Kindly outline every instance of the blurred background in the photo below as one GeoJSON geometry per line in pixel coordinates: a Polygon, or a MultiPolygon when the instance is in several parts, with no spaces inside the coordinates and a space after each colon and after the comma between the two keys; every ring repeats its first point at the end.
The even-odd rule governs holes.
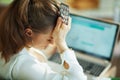
{"type": "Polygon", "coordinates": [[[0,13],[1,13],[3,9],[13,1],[14,0],[0,0],[0,13]]]}
{"type": "MultiPolygon", "coordinates": [[[[117,17],[118,16],[119,16],[118,13],[120,12],[120,11],[117,11],[115,10],[119,8],[118,7],[120,8],[120,0],[58,0],[65,3],[69,5],[70,7],[70,12],[73,13],[82,15],[86,16],[90,17],[88,16],[92,17],[101,18],[106,18],[115,20],[117,19],[114,19],[117,13],[117,17]]],[[[0,0],[0,6],[2,7],[6,6],[12,2],[14,0],[0,0]]],[[[2,9],[3,8],[0,8],[0,12],[2,9]]]]}
{"type": "MultiPolygon", "coordinates": [[[[108,18],[113,18],[114,17],[115,9],[116,7],[120,7],[120,0],[58,0],[65,3],[69,5],[70,6],[70,10],[72,13],[88,16],[93,17],[108,18]]],[[[0,6],[6,6],[12,2],[14,0],[0,0],[0,6]]]]}
{"type": "MultiPolygon", "coordinates": [[[[69,5],[70,7],[70,12],[72,13],[81,15],[89,17],[97,18],[101,19],[108,20],[115,22],[117,22],[119,25],[120,21],[120,0],[58,0],[65,3],[69,5]]],[[[111,65],[116,67],[116,69],[115,77],[120,77],[120,43],[118,38],[118,42],[115,49],[113,56],[112,62],[113,64],[111,65]]],[[[14,0],[0,0],[0,14],[10,3],[14,0]]]]}

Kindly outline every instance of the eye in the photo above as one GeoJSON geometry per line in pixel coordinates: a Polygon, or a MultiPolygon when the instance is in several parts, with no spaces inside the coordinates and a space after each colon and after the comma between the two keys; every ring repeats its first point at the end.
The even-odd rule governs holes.
{"type": "Polygon", "coordinates": [[[47,41],[51,43],[52,41],[52,39],[48,39],[47,41]]]}
{"type": "Polygon", "coordinates": [[[53,42],[53,37],[50,37],[47,41],[51,43],[53,42]]]}
{"type": "Polygon", "coordinates": [[[46,40],[50,42],[52,40],[50,39],[46,40]]]}
{"type": "Polygon", "coordinates": [[[50,39],[46,40],[51,43],[53,43],[54,40],[52,38],[50,39]]]}

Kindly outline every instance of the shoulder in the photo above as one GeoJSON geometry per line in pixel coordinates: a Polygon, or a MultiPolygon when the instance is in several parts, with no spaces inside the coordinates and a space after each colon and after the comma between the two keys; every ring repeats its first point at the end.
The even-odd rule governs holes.
{"type": "Polygon", "coordinates": [[[28,53],[27,51],[21,51],[20,56],[19,54],[16,58],[16,66],[18,66],[20,68],[26,68],[27,67],[28,68],[34,65],[35,67],[35,65],[39,66],[46,65],[46,63],[41,62],[37,60],[38,59],[28,53]]]}
{"type": "MultiPolygon", "coordinates": [[[[42,63],[40,62],[36,59],[30,55],[28,54],[23,54],[18,56],[15,64],[13,68],[13,78],[18,79],[32,79],[33,78],[35,80],[35,78],[40,77],[40,75],[43,76],[45,72],[45,67],[48,65],[46,63],[42,63]]],[[[41,78],[42,80],[42,77],[41,78]]]]}

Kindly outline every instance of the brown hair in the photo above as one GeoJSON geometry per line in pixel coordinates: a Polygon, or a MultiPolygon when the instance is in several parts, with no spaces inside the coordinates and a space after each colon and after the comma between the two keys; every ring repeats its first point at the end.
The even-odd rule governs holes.
{"type": "Polygon", "coordinates": [[[58,11],[59,9],[56,1],[52,0],[14,0],[13,3],[10,4],[7,9],[3,12],[2,17],[0,20],[0,52],[2,52],[1,55],[6,61],[9,61],[10,57],[15,54],[17,53],[23,48],[30,42],[30,38],[26,35],[24,30],[29,27],[35,32],[43,33],[47,33],[49,29],[54,29],[54,27],[56,23],[58,16],[58,11]]]}

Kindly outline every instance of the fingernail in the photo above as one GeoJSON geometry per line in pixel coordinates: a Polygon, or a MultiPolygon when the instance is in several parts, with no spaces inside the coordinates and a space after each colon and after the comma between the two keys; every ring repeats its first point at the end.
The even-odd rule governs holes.
{"type": "Polygon", "coordinates": [[[62,20],[62,18],[60,17],[57,19],[62,20]]]}

